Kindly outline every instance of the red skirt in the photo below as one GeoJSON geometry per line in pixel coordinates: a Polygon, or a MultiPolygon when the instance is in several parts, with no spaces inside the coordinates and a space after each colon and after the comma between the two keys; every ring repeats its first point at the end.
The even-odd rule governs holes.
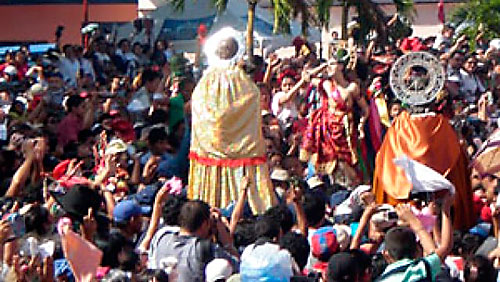
{"type": "Polygon", "coordinates": [[[337,111],[333,112],[324,106],[312,113],[302,142],[301,153],[301,161],[311,161],[315,166],[318,173],[332,173],[335,166],[338,161],[343,161],[352,166],[352,153],[350,149],[347,137],[347,132],[344,123],[345,112],[337,111]]]}

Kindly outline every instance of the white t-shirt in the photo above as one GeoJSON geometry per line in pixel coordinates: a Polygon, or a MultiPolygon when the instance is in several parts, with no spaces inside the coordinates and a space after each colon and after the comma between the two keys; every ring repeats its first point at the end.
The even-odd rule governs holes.
{"type": "Polygon", "coordinates": [[[286,127],[288,123],[291,124],[291,120],[298,117],[298,110],[296,105],[294,99],[285,103],[280,105],[279,100],[287,94],[284,92],[278,92],[273,96],[271,106],[272,111],[274,116],[276,116],[280,122],[282,126],[286,127]]]}

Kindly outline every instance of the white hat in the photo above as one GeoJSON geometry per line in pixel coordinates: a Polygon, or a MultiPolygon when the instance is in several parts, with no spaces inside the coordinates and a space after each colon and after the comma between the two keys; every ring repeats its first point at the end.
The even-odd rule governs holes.
{"type": "Polygon", "coordinates": [[[220,279],[227,279],[232,275],[233,269],[231,265],[226,259],[217,258],[215,259],[214,259],[206,265],[205,272],[206,281],[209,282],[214,282],[220,279]]]}
{"type": "Polygon", "coordinates": [[[310,189],[313,189],[319,186],[324,185],[324,182],[317,176],[313,176],[307,180],[307,183],[310,189]]]}
{"type": "Polygon", "coordinates": [[[273,180],[280,181],[286,181],[290,179],[288,171],[284,170],[285,169],[276,168],[276,170],[275,168],[271,174],[270,178],[273,180]]]}
{"type": "Polygon", "coordinates": [[[5,74],[12,75],[16,75],[17,73],[17,69],[16,67],[12,65],[9,65],[5,67],[4,72],[5,74]]]}

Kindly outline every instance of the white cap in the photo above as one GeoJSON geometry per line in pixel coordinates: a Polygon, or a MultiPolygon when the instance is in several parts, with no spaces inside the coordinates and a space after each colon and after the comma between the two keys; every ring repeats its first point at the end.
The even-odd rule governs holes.
{"type": "Polygon", "coordinates": [[[220,279],[227,279],[232,275],[233,269],[231,265],[226,259],[217,258],[215,259],[214,259],[206,265],[205,272],[206,281],[209,282],[214,282],[220,279]]]}

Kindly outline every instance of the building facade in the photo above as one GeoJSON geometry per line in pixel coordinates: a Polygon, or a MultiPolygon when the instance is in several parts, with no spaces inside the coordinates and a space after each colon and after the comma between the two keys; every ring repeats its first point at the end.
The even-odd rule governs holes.
{"type": "MultiPolygon", "coordinates": [[[[7,44],[29,42],[55,42],[55,30],[60,25],[64,26],[64,30],[61,38],[61,43],[71,43],[76,44],[81,43],[81,30],[84,19],[84,6],[82,0],[1,0],[0,5],[0,43],[7,44]]],[[[137,18],[137,0],[88,0],[88,18],[89,22],[103,23],[117,23],[130,22],[137,18]]]]}

